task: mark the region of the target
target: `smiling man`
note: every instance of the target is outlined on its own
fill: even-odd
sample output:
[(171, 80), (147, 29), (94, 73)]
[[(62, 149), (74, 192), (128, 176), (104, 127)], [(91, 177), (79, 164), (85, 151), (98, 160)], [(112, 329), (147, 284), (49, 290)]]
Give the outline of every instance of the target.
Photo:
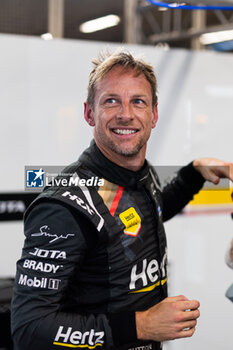
[(146, 145), (152, 130), (155, 126), (158, 118), (157, 103), (153, 95), (152, 87), (144, 74), (135, 72), (134, 68), (130, 68), (126, 69), (121, 66), (115, 66), (101, 81), (97, 82), (95, 92), (94, 101), (85, 103), (85, 117), (87, 121), (91, 126), (95, 126), (94, 133), (96, 144), (104, 155), (115, 162), (116, 164), (136, 170), (143, 166), (146, 152)]
[(154, 169), (145, 159), (147, 142), (158, 118), (156, 87), (156, 80), (152, 66), (123, 50), (94, 61), (94, 67), (90, 75), (87, 101), (84, 106), (85, 119), (94, 129), (94, 139), (89, 147), (77, 161), (64, 170), (68, 179), (71, 173), (88, 185), (88, 179), (98, 178), (104, 181), (91, 187), (74, 184), (65, 188), (58, 186), (48, 187), (32, 204), (25, 214), (25, 241), (22, 256), (18, 263), (12, 307), (12, 328), (15, 350), (31, 350), (72, 348), (137, 350), (161, 349), (162, 341), (193, 336), (199, 314), (199, 302), (182, 295), (167, 297), (167, 256), (166, 239), (163, 223), (179, 212), (201, 188), (206, 179), (216, 184), (222, 176), (233, 179), (233, 164), (213, 159), (198, 159), (181, 169), (172, 183), (161, 189), (158, 177)]

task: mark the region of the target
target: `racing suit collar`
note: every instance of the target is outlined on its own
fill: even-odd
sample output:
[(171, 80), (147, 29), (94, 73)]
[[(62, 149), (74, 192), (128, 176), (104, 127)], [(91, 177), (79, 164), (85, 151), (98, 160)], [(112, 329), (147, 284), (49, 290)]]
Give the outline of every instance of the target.
[(135, 188), (139, 187), (143, 185), (149, 175), (149, 169), (148, 162), (145, 160), (144, 164), (141, 169), (137, 171), (133, 171), (122, 167), (112, 162), (107, 158), (103, 154), (99, 149), (96, 144), (94, 140), (92, 140), (90, 146), (83, 153), (80, 157), (79, 160), (82, 164), (86, 165), (89, 169), (94, 171), (99, 177), (104, 178), (109, 181), (117, 184), (124, 187), (128, 187)]

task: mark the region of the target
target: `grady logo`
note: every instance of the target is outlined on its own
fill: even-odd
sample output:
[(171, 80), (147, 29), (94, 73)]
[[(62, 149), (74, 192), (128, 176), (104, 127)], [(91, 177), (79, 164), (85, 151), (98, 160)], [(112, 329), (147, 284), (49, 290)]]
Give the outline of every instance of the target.
[(31, 236), (41, 236), (50, 237), (54, 237), (53, 239), (48, 242), (51, 243), (52, 243), (60, 239), (66, 239), (71, 236), (76, 236), (73, 234), (65, 234), (67, 235), (60, 234), (62, 235), (52, 234), (47, 231), (50, 231), (50, 227), (46, 225), (43, 226), (39, 228), (40, 232), (31, 234)]
[(83, 333), (80, 331), (73, 331), (72, 333), (72, 327), (68, 327), (66, 331), (65, 332), (63, 331), (64, 327), (60, 326), (57, 333), (53, 343), (54, 345), (70, 347), (79, 347), (83, 348), (86, 347), (90, 349), (93, 349), (99, 346), (103, 346), (104, 340), (103, 341), (104, 335), (104, 331), (97, 332), (96, 333), (94, 329), (92, 329)]

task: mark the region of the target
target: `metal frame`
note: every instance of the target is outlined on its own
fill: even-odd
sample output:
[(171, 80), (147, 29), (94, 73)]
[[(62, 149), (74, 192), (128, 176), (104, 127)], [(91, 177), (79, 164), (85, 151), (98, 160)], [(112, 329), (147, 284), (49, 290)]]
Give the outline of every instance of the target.
[(64, 0), (48, 0), (48, 31), (53, 37), (58, 38), (62, 38), (64, 35)]
[[(199, 39), (200, 35), (204, 33), (213, 32), (230, 29), (233, 29), (233, 12), (218, 10), (209, 11), (199, 10), (192, 11), (184, 10), (160, 9), (144, 0), (125, 0), (125, 14), (126, 32), (133, 33), (130, 42), (125, 34), (125, 42), (139, 43), (144, 44), (150, 44), (167, 43), (171, 45), (180, 41), (186, 41), (190, 48), (198, 50), (203, 49), (203, 45), (201, 44)], [(145, 26), (142, 24), (146, 22), (148, 30), (145, 33)], [(212, 24), (210, 25), (208, 20), (211, 15), (212, 20)], [(196, 0), (189, 0), (189, 2), (196, 2)], [(126, 20), (130, 17), (131, 21)], [(132, 6), (128, 6), (130, 2)]]

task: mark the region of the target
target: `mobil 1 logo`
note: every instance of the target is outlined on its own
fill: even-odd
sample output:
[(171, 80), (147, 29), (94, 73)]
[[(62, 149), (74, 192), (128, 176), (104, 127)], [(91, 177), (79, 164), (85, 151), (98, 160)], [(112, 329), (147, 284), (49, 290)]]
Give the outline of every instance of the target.
[(61, 280), (57, 279), (49, 278), (44, 278), (46, 277), (41, 278), (34, 276), (33, 278), (29, 278), (28, 275), (20, 274), (19, 280), (18, 283), (20, 285), (30, 287), (28, 288), (35, 287), (33, 288), (47, 289), (58, 290), (60, 285)]

